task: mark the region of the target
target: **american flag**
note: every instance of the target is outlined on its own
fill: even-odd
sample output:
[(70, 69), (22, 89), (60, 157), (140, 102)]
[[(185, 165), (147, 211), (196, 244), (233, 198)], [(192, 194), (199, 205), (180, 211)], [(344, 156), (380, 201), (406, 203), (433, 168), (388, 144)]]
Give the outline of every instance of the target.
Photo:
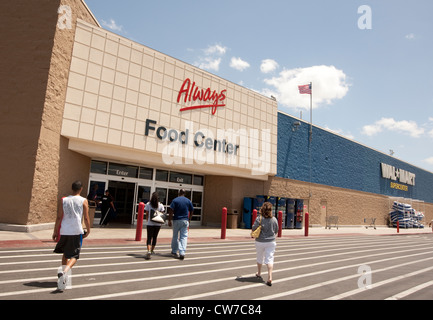
[(308, 85), (302, 85), (298, 86), (299, 90), (299, 93), (302, 94), (311, 94), (311, 84), (306, 84)]

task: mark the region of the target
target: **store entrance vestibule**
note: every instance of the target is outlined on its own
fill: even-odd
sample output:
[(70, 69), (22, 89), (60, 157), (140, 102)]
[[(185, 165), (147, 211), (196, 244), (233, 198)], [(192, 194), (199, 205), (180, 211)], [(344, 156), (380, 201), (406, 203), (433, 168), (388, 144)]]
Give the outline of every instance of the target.
[[(193, 201), (194, 211), (191, 219), (193, 224), (197, 225), (201, 225), (202, 219), (202, 208), (204, 185), (204, 176), (188, 173), (176, 172), (169, 170), (159, 169), (92, 160), (89, 181), (89, 192), (97, 193), (97, 199), (101, 200), (104, 191), (108, 189), (113, 199), (116, 209), (116, 213), (110, 217), (109, 224), (115, 224), (117, 223), (136, 224), (139, 202), (147, 203), (150, 199), (153, 192), (158, 192), (159, 200), (165, 208), (169, 207), (173, 199), (177, 197), (179, 189), (183, 188), (186, 192), (186, 197)], [(96, 210), (97, 218), (100, 216), (100, 203)]]
[(118, 181), (109, 181), (108, 185), (108, 189), (110, 193), (114, 200), (114, 205), (116, 209), (115, 215), (111, 217), (109, 221), (113, 223), (131, 223), (131, 213), (133, 210), (134, 205), (135, 183), (122, 182)]

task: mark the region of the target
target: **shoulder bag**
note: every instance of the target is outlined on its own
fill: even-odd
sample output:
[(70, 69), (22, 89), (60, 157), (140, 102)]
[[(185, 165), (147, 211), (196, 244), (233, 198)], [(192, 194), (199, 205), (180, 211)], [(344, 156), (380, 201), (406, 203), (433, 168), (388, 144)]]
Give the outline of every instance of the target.
[(159, 211), (152, 208), (151, 207), (150, 213), (151, 221), (163, 224), (164, 223), (165, 223), (166, 218), (166, 214), (163, 213)]
[(258, 238), (260, 234), (262, 226), (261, 227), (262, 215), (260, 215), (260, 218), (259, 225), (255, 230), (251, 232), (251, 237), (254, 238)]

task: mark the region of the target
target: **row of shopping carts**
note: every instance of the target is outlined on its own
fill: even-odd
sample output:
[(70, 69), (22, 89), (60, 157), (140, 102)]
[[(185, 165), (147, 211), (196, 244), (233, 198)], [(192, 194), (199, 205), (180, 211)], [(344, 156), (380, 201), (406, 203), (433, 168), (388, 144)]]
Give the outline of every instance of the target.
[(391, 222), (393, 227), (397, 227), (397, 220), (399, 223), (399, 228), (424, 228), (422, 221), (424, 219), (424, 215), (421, 211), (416, 211), (410, 204), (402, 203), (394, 201), (391, 212), (389, 213)]

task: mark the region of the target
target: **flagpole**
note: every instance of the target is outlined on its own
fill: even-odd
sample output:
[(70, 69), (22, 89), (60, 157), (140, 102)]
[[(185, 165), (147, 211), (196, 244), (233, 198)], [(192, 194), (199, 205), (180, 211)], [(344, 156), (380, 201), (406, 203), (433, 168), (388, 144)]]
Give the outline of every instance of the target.
[[(309, 194), (308, 209), (311, 214), (311, 208), (312, 188), (311, 183), (312, 185), (312, 108), (312, 99), (313, 93), (312, 82), (310, 82), (310, 126), (309, 145)], [(304, 227), (308, 228), (308, 225)]]
[(313, 93), (312, 82), (310, 82), (310, 91), (311, 89), (310, 94), (310, 142), (312, 139), (312, 99)]

